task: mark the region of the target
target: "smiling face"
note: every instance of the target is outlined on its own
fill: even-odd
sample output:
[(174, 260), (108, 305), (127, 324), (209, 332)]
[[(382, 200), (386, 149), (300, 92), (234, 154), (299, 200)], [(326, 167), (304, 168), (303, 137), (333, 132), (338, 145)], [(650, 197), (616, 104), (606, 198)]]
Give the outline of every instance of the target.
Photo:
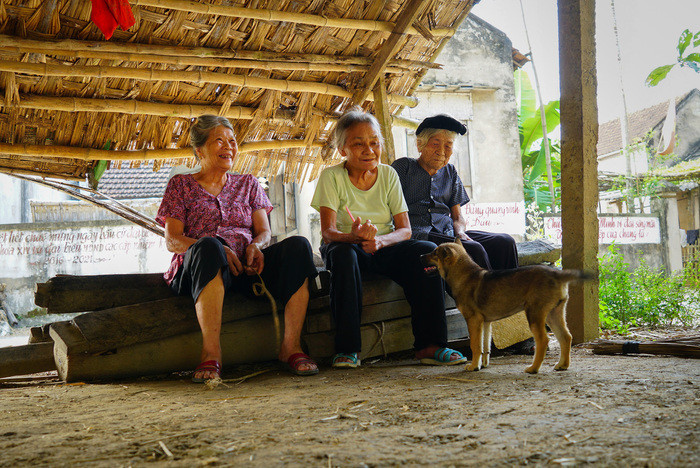
[(438, 131), (429, 137), (425, 145), (420, 151), (419, 163), (429, 174), (434, 175), (439, 170), (448, 164), (453, 151), (455, 136), (454, 132), (442, 131)]
[(344, 144), (339, 150), (340, 154), (346, 158), (346, 168), (351, 171), (372, 171), (377, 168), (380, 161), (381, 151), (381, 142), (380, 137), (375, 129), (370, 123), (365, 122), (361, 122), (353, 125), (346, 130), (346, 136)]
[(196, 152), (199, 157), (203, 172), (212, 171), (220, 171), (225, 172), (231, 169), (233, 165), (233, 160), (237, 154), (238, 148), (233, 130), (221, 125), (219, 125), (211, 130), (205, 143), (200, 147), (196, 148)]

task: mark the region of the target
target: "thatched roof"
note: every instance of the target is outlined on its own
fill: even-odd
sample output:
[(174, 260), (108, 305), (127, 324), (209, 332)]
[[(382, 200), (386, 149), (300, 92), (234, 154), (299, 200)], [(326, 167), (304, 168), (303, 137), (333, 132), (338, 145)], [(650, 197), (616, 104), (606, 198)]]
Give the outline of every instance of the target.
[(227, 116), (234, 124), (241, 149), (234, 170), (265, 176), (277, 175), (284, 162), (286, 180), (315, 178), (322, 167), (336, 161), (326, 146), (334, 119), (352, 104), (359, 104), (378, 115), (383, 123), (408, 124), (395, 117), (403, 106), (416, 105), (411, 95), (446, 41), (450, 39), (476, 0), (130, 0), (136, 24), (125, 32), (118, 28), (109, 42), (90, 19), (91, 3), (86, 0), (0, 0), (0, 171), (85, 180), (100, 160), (139, 165), (143, 160), (153, 160), (156, 170), (162, 163), (192, 163), (188, 132), (192, 119), (206, 112)]

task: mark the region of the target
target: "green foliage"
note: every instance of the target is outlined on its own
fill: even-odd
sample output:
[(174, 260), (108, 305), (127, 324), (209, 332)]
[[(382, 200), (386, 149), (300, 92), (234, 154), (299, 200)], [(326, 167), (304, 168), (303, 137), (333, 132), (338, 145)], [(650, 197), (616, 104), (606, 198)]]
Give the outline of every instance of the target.
[(530, 117), (535, 113), (536, 107), (536, 96), (527, 73), (520, 69), (517, 69), (514, 73), (515, 89), (515, 93), (519, 103), (520, 103), (518, 115), (518, 125), (522, 126), (524, 120)]
[[(524, 195), (526, 206), (534, 203), (541, 212), (551, 211), (552, 197), (548, 186), (545, 148), (541, 121), (540, 108), (535, 107), (535, 94), (526, 72), (519, 70), (515, 71), (516, 93), (520, 98), (518, 117), (524, 187)], [(548, 138), (551, 161), (552, 181), (556, 198), (555, 202), (559, 203), (561, 179), (560, 152), (560, 142)], [(560, 124), (559, 101), (551, 101), (544, 106), (548, 134), (555, 130)]]
[(617, 246), (613, 244), (600, 260), (600, 285), (599, 289), (600, 307), (600, 324), (602, 328), (613, 329), (625, 335), (629, 327), (638, 326), (648, 326), (657, 327), (680, 323), (687, 326), (697, 319), (700, 309), (700, 291), (686, 286), (689, 276), (695, 273), (691, 267), (687, 267), (680, 275), (667, 275), (664, 271), (651, 268), (644, 262), (633, 272), (629, 272), (629, 264), (625, 262)]
[(692, 44), (692, 48), (700, 48), (700, 30), (694, 34), (687, 28), (680, 35), (676, 48), (678, 52), (677, 63), (658, 67), (653, 70), (646, 78), (645, 83), (649, 86), (655, 86), (666, 77), (671, 70), (677, 65), (681, 68), (688, 67), (700, 74), (700, 51), (696, 52), (691, 52), (684, 56), (684, 54)]

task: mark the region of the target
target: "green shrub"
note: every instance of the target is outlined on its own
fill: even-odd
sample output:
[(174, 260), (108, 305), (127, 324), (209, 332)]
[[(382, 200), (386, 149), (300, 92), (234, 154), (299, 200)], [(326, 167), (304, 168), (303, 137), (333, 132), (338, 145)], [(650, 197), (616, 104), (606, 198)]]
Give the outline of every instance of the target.
[(600, 326), (605, 329), (613, 329), (625, 335), (629, 327), (640, 326), (649, 326), (656, 327), (676, 324), (691, 325), (698, 316), (700, 309), (700, 296), (697, 289), (685, 286), (695, 272), (689, 267), (680, 274), (667, 275), (664, 271), (651, 268), (643, 261), (635, 271), (629, 272), (629, 264), (625, 262), (617, 246), (612, 244), (600, 260)]

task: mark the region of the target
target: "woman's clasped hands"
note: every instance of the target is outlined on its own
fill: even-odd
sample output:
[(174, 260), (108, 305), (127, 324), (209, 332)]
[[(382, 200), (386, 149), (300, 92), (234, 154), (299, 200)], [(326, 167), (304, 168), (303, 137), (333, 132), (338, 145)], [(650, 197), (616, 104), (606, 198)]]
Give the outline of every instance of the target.
[(375, 237), (378, 230), (376, 226), (369, 220), (363, 223), (359, 216), (354, 219), (351, 231), (354, 236), (358, 239), (364, 251), (371, 254), (377, 251), (383, 246), (379, 238)]

